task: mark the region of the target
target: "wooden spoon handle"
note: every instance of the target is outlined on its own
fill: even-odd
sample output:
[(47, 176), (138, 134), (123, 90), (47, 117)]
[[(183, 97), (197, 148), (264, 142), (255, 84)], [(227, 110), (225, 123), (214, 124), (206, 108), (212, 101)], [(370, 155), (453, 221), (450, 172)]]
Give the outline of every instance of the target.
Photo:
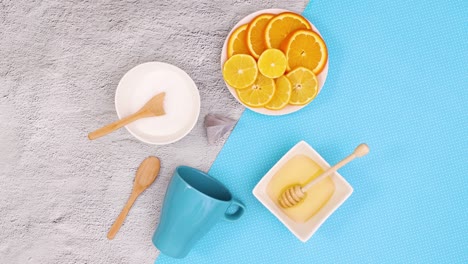
[(124, 126), (141, 118), (146, 117), (147, 117), (147, 113), (146, 112), (142, 112), (138, 112), (133, 114), (122, 119), (116, 121), (103, 127), (92, 132), (88, 134), (88, 139), (93, 140), (108, 134)]
[(126, 218), (126, 217), (138, 196), (138, 194), (134, 192), (132, 192), (132, 193), (123, 209), (111, 227), (107, 235), (107, 239), (112, 240), (115, 236), (116, 234), (119, 230)]

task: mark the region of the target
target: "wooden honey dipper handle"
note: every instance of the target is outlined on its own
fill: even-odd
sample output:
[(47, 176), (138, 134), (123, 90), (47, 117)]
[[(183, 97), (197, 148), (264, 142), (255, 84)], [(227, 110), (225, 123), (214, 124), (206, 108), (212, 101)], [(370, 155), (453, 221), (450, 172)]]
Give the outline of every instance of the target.
[(306, 192), (316, 184), (336, 171), (357, 157), (362, 157), (369, 153), (369, 147), (365, 144), (363, 143), (356, 147), (356, 148), (353, 153), (335, 165), (331, 167), (326, 171), (318, 177), (301, 188), (302, 192)]

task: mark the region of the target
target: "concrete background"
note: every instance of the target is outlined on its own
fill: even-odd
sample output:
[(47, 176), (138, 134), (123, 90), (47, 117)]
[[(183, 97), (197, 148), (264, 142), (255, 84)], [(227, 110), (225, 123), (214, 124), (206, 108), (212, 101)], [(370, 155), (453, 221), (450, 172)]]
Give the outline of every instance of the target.
[[(176, 165), (187, 164), (207, 171), (223, 144), (224, 139), (212, 146), (208, 145), (203, 127), (203, 118), (208, 113), (216, 113), (238, 119), (243, 109), (225, 89), (220, 72), (219, 59), (223, 41), (231, 27), (246, 14), (265, 8), (284, 8), (299, 12), (305, 7), (307, 0), (243, 1), (188, 1), (184, 0), (144, 1), (60, 1), (44, 0), (12, 1), (0, 0), (0, 255), (1, 263), (152, 263), (159, 252), (151, 245), (151, 237), (158, 220), (165, 188)], [(202, 108), (198, 124), (188, 136), (177, 143), (161, 147), (147, 145), (136, 140), (124, 129), (92, 142), (87, 139), (87, 133), (115, 119), (114, 96), (116, 85), (124, 73), (136, 65), (148, 61), (161, 61), (174, 64), (185, 70), (197, 83), (202, 99)], [(113, 241), (108, 241), (105, 235), (129, 196), (136, 169), (141, 161), (149, 155), (161, 157), (162, 168), (159, 178), (137, 201), (122, 228)]]

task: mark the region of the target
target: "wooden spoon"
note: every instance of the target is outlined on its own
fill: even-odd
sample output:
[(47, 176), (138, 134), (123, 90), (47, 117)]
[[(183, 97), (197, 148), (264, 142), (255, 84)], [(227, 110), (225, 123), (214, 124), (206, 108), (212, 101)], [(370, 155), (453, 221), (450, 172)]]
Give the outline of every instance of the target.
[(159, 172), (160, 168), (160, 161), (158, 158), (150, 156), (143, 161), (140, 165), (136, 173), (132, 192), (126, 204), (112, 226), (109, 231), (107, 235), (107, 239), (113, 239), (123, 223), (128, 213), (138, 196), (152, 184), (156, 178)]
[(290, 187), (283, 192), (278, 201), (280, 205), (284, 208), (286, 208), (294, 206), (304, 199), (306, 192), (316, 184), (326, 177), (330, 175), (357, 157), (362, 157), (368, 154), (370, 148), (365, 144), (360, 144), (354, 151), (353, 153), (335, 165), (307, 184), (303, 187), (298, 184)]
[(115, 122), (105, 126), (99, 129), (88, 134), (88, 139), (93, 140), (108, 134), (126, 125), (139, 119), (144, 118), (164, 115), (165, 113), (163, 104), (165, 95), (165, 93), (163, 92), (156, 95), (149, 100), (140, 110), (133, 114)]

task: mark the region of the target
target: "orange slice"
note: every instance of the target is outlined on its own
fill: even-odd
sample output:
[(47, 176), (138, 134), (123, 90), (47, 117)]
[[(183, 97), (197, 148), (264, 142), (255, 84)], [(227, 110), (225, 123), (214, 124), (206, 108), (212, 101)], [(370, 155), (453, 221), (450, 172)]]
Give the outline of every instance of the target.
[(288, 70), (297, 68), (298, 67), (305, 67), (313, 71), (317, 75), (321, 72), (326, 64), (328, 57), (328, 53), (326, 45), (323, 39), (315, 32), (308, 30), (297, 30), (289, 35), (286, 40), (282, 43), (281, 48), (286, 55), (288, 62)]
[(234, 55), (237, 54), (250, 54), (246, 44), (246, 40), (247, 24), (245, 24), (235, 29), (231, 35), (228, 40), (227, 47), (227, 57), (229, 58)]
[(277, 49), (268, 49), (263, 52), (258, 60), (258, 68), (260, 72), (264, 75), (269, 78), (277, 78), (283, 75), (286, 70), (287, 66), (287, 61), (286, 57), (282, 51)]
[(276, 90), (273, 99), (265, 105), (265, 108), (272, 110), (278, 110), (282, 109), (286, 106), (287, 106), (290, 100), (292, 91), (292, 85), (288, 78), (287, 77), (283, 75), (275, 80)]
[(282, 42), (289, 34), (299, 29), (311, 29), (310, 23), (303, 17), (297, 14), (289, 12), (278, 14), (278, 15), (270, 19), (265, 29), (265, 43), (268, 48), (275, 48), (279, 49)]
[(266, 77), (259, 73), (258, 76), (254, 83), (245, 89), (236, 89), (240, 101), (247, 105), (251, 107), (260, 107), (265, 105), (272, 100), (275, 93), (276, 88), (274, 80)]
[(261, 14), (253, 19), (249, 24), (247, 28), (246, 38), (247, 42), (246, 41), (247, 47), (250, 53), (255, 59), (259, 58), (263, 51), (267, 49), (266, 45), (264, 41), (264, 33), (266, 26), (268, 22), (274, 15), (270, 14)]
[(257, 64), (255, 60), (252, 56), (243, 54), (236, 54), (231, 57), (227, 60), (223, 66), (223, 77), (227, 84), (237, 89), (241, 89), (246, 88), (254, 83), (257, 78), (258, 72)]
[(286, 75), (291, 82), (292, 86), (292, 92), (291, 97), (289, 103), (293, 105), (304, 105), (308, 103), (313, 100), (316, 96), (318, 92), (318, 81), (316, 75), (312, 71), (304, 67), (300, 67), (290, 72)]

